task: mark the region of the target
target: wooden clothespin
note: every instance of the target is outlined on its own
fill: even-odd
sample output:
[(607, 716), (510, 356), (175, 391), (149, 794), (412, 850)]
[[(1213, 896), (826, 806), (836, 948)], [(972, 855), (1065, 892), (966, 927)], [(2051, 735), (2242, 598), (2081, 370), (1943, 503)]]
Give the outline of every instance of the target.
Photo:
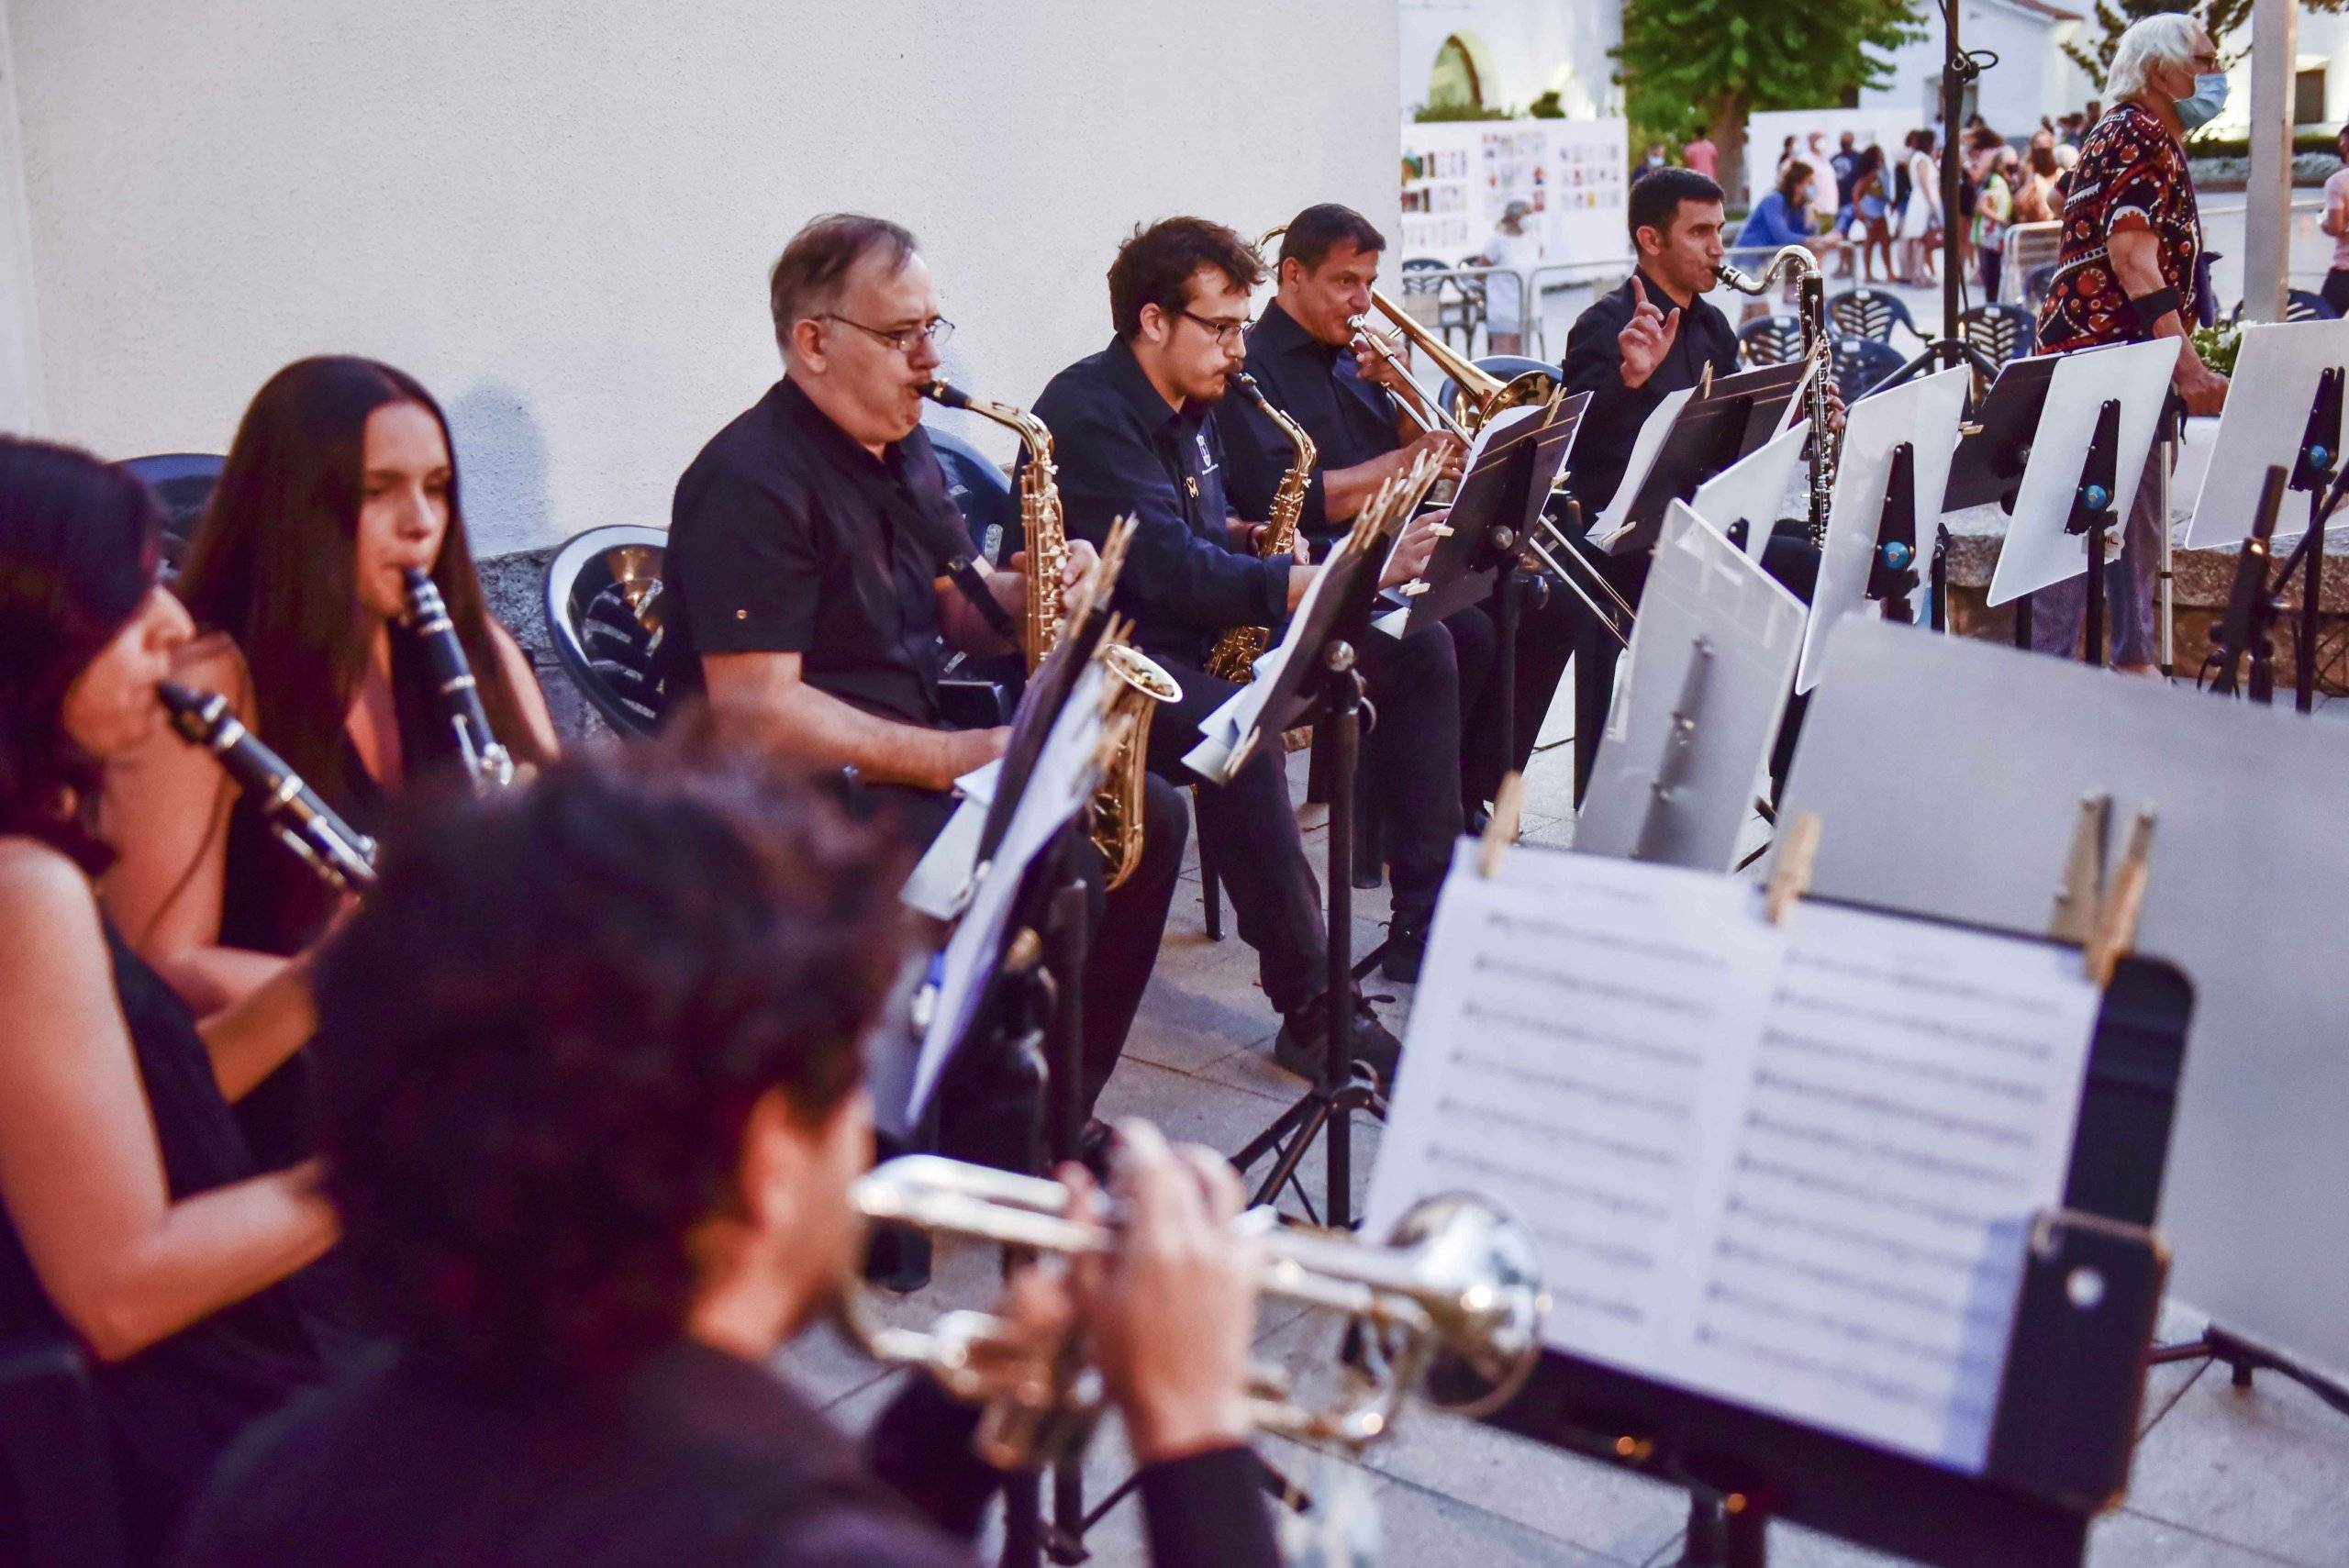
[(1709, 397), (1713, 376), (1713, 366), (1709, 362), (1703, 367), (1694, 400), (1700, 402)]
[(1816, 812), (1807, 812), (1798, 817), (1781, 839), (1776, 862), (1767, 883), (1765, 898), (1765, 916), (1773, 925), (1780, 923), (1794, 903), (1809, 891), (1822, 828), (1821, 819)]
[(2109, 985), (2119, 960), (2133, 949), (2134, 937), (2149, 876), (2148, 861), (2155, 814), (2149, 808), (2141, 808), (2134, 819), (2118, 867), (2105, 891), (2092, 937), (2083, 947), (2088, 976), (2099, 986)]
[(2084, 946), (2097, 927), (2106, 875), (2106, 856), (2112, 799), (2109, 794), (2092, 794), (2082, 797), (2063, 878), (2054, 900), (2047, 930), (2051, 939)]
[(1496, 874), (1508, 848), (1518, 840), (1525, 787), (1522, 773), (1513, 771), (1505, 775), (1497, 790), (1493, 808), (1480, 840), (1478, 873), (1487, 879)]

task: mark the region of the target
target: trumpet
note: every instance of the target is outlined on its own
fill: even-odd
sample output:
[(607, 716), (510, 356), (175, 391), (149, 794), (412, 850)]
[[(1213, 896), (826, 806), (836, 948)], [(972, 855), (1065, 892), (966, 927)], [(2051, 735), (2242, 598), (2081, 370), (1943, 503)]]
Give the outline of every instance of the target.
[[(1243, 1234), (1262, 1235), (1268, 1255), (1263, 1296), (1337, 1314), (1364, 1329), (1385, 1353), (1360, 1399), (1319, 1407), (1297, 1402), (1277, 1369), (1257, 1369), (1250, 1403), (1257, 1426), (1293, 1438), (1359, 1448), (1390, 1433), (1407, 1396), (1471, 1417), (1496, 1410), (1518, 1392), (1540, 1358), (1540, 1325), (1548, 1307), (1531, 1234), (1490, 1201), (1453, 1193), (1425, 1199), (1405, 1214), (1383, 1247), (1345, 1233), (1281, 1228), (1271, 1209), (1252, 1209), (1234, 1222)], [(983, 1457), (1002, 1468), (1033, 1468), (1081, 1447), (1102, 1404), (1097, 1373), (1084, 1366), (1069, 1367), (1052, 1387), (989, 1397), (980, 1368), (1008, 1336), (999, 1318), (976, 1311), (945, 1313), (928, 1330), (888, 1327), (872, 1321), (858, 1281), (841, 1294), (843, 1326), (868, 1352), (885, 1363), (922, 1366), (957, 1398), (988, 1398), (976, 1445)], [(1067, 1188), (1058, 1183), (925, 1154), (889, 1160), (858, 1181), (853, 1205), (865, 1220), (1067, 1257), (1104, 1254), (1116, 1246), (1115, 1219), (1070, 1218)]]

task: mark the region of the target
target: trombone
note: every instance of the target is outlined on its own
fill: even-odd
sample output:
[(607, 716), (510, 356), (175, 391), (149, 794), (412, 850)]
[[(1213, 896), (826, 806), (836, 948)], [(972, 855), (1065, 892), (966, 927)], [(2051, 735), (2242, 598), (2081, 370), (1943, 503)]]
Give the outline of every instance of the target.
[[(1351, 316), (1346, 323), (1359, 343), (1364, 341), (1399, 375), (1410, 391), (1397, 395), (1402, 410), (1427, 433), (1442, 428), (1466, 442), (1496, 415), (1507, 409), (1548, 400), (1559, 384), (1548, 371), (1530, 371), (1504, 380), (1453, 350), (1392, 300), (1374, 288), (1369, 292), (1373, 309), (1386, 317), (1417, 350), (1427, 355), (1452, 381), (1459, 411), (1456, 415), (1421, 387), (1404, 356), (1372, 326), (1366, 315)], [(1265, 231), (1255, 243), (1259, 254), (1287, 230), (1286, 223)], [(1276, 286), (1278, 262), (1273, 258)]]
[[(1319, 1407), (1297, 1401), (1279, 1369), (1256, 1369), (1250, 1405), (1258, 1427), (1297, 1439), (1359, 1448), (1390, 1433), (1405, 1397), (1414, 1392), (1437, 1407), (1473, 1416), (1497, 1409), (1520, 1390), (1540, 1356), (1540, 1325), (1548, 1307), (1531, 1234), (1495, 1205), (1468, 1194), (1427, 1198), (1405, 1213), (1384, 1247), (1364, 1243), (1348, 1233), (1282, 1228), (1271, 1209), (1252, 1209), (1234, 1223), (1242, 1233), (1263, 1235), (1268, 1256), (1262, 1295), (1342, 1316), (1384, 1351), (1364, 1396)], [(1031, 1468), (1081, 1449), (1103, 1402), (1097, 1373), (1082, 1365), (1058, 1367), (1051, 1385), (989, 1397), (981, 1368), (1008, 1343), (1002, 1321), (976, 1310), (946, 1312), (926, 1330), (875, 1323), (861, 1280), (852, 1279), (841, 1297), (842, 1326), (869, 1354), (888, 1364), (922, 1366), (957, 1398), (988, 1400), (976, 1443), (982, 1456), (1001, 1468)], [(1069, 1218), (1066, 1186), (1055, 1182), (925, 1154), (891, 1159), (858, 1181), (852, 1203), (864, 1220), (1068, 1257), (1104, 1253), (1115, 1246), (1115, 1221)]]

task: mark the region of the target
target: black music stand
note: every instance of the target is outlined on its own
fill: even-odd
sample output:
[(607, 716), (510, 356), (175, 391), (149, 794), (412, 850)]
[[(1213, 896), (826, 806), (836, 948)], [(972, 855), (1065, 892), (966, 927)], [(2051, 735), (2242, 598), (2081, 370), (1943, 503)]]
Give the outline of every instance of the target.
[(1267, 733), (1275, 737), (1306, 720), (1330, 727), (1325, 983), (1327, 1048), (1321, 1079), (1230, 1160), (1243, 1173), (1268, 1153), (1276, 1154), (1273, 1167), (1251, 1200), (1255, 1206), (1272, 1202), (1289, 1184), (1316, 1135), (1326, 1135), (1328, 1185), (1324, 1223), (1340, 1229), (1351, 1224), (1351, 1118), (1357, 1110), (1384, 1115), (1380, 1090), (1355, 1076), (1353, 1040), (1352, 868), (1354, 794), (1361, 731), (1363, 681), (1355, 667), (1355, 646), (1364, 634), (1388, 540), (1382, 538), (1365, 550), (1340, 550), (1324, 563), (1324, 581), (1306, 617), (1284, 636), (1289, 649), (1258, 712), (1254, 728), (1233, 748), (1234, 767)]
[(2101, 403), (2090, 444), (2083, 461), (2065, 527), (2065, 533), (2085, 538), (2087, 562), (2083, 661), (2097, 665), (2105, 664), (2106, 573), (2108, 532), (2121, 522), (2116, 508), (2118, 485), (2117, 461), (2121, 405), (2116, 398)]
[(2107, 988), (2093, 1042), (2062, 1209), (2041, 1215), (2021, 1292), (1984, 1472), (1976, 1476), (1564, 1353), (1547, 1351), (1524, 1391), (1488, 1420), (1520, 1434), (1720, 1499), (1726, 1563), (1758, 1568), (1766, 1559), (1766, 1524), (1776, 1518), (1944, 1568), (2078, 1564), (2091, 1519), (2122, 1486), (2134, 1436), (2145, 1351), (2166, 1265), (2146, 1231), (2156, 1207), (2192, 994), (2185, 976), (2168, 963), (2124, 955)]
[[(1954, 450), (1943, 501), (1943, 513), (1995, 503), (2010, 519), (2028, 464), (2041, 414), (2058, 360), (2054, 355), (2012, 361), (2000, 369)], [(1947, 525), (1939, 523), (1932, 555), (1937, 619), (1932, 629), (1945, 630)], [(2016, 646), (2027, 649), (2030, 644), (2030, 602), (2027, 596), (2018, 601)]]
[(2239, 670), (2246, 652), (2252, 659), (2246, 693), (2251, 701), (2266, 706), (2273, 703), (2273, 623), (2278, 610), (2268, 570), (2274, 531), (2289, 475), (2281, 466), (2268, 468), (2252, 530), (2242, 544), (2216, 651), (2211, 656), (2217, 666), (2209, 689), (2223, 697), (2235, 695)]
[(2297, 568), (2302, 571), (2301, 599), (2295, 644), (2295, 702), (2298, 712), (2308, 713), (2313, 710), (2324, 544), (2329, 517), (2341, 499), (2337, 489), (2327, 498), (2342, 456), (2344, 371), (2334, 365), (2321, 371), (2288, 484), (2290, 490), (2306, 492), (2309, 497), (2308, 528), (2282, 566), (2275, 590), (2277, 595)]
[[(1913, 625), (1917, 615), (1910, 596), (1919, 586), (1917, 528), (1913, 444), (1905, 441), (1894, 446), (1889, 462), (1865, 597), (1882, 605), (1885, 618)], [(1945, 573), (1937, 573), (1930, 601), (1931, 625), (1940, 630), (1944, 619)]]
[(1796, 361), (1714, 379), (1682, 405), (1624, 515), (1623, 526), (1607, 539), (1589, 541), (1613, 557), (1643, 553), (1653, 548), (1665, 510), (1674, 500), (1689, 501), (1698, 486), (1768, 441), (1782, 420), (1807, 368)]

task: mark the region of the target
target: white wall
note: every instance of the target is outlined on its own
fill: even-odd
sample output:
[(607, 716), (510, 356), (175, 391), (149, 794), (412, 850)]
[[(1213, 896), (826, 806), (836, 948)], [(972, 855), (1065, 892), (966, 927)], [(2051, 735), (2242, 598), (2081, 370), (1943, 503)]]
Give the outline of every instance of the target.
[(1485, 106), (1522, 110), (1547, 90), (1558, 89), (1566, 116), (1582, 119), (1620, 114), (1622, 92), (1611, 81), (1614, 65), (1608, 52), (1621, 41), (1620, 0), (1399, 0), (1399, 102), (1406, 114), (1426, 102), (1432, 63), (1445, 39), (1457, 33), (1468, 43), (1478, 70)]
[[(2062, 51), (2061, 41), (2078, 31), (2078, 22), (2056, 22), (1997, 0), (1967, 0), (1960, 13), (1960, 41), (1966, 50), (1995, 52), (1999, 60), (1976, 81), (1976, 108), (1993, 128), (2019, 139), (2036, 128), (2043, 116), (2052, 118), (2082, 107), (2097, 90)], [(1941, 73), (1944, 45), (1939, 13), (1927, 6), (1925, 34), (1888, 55), (1893, 79), (1887, 87), (1863, 91), (1860, 106), (1903, 111), (1912, 117), (1913, 126), (1939, 128)]]
[(0, 431), (27, 431), (41, 423), (30, 251), (18, 116), (16, 106), (16, 73), (6, 7), (0, 6)]
[(431, 385), (454, 420), (472, 520), (484, 553), (547, 542), (600, 522), (665, 522), (674, 480), (703, 441), (780, 373), (764, 303), (764, 270), (793, 229), (813, 213), (849, 206), (897, 217), (920, 234), (956, 335), (947, 371), (979, 394), (1025, 403), (1059, 365), (1108, 340), (1105, 266), (1135, 220), (1197, 210), (1254, 235), (1314, 200), (1344, 200), (1390, 228), (1397, 211), (1393, 104), (1395, 11), (1346, 0), (1193, 0), (1177, 21), (1147, 0), (696, 0), (692, 6), (591, 0), (5, 0), (15, 40), (47, 431), (115, 456), (176, 449), (223, 450), (260, 381), (292, 357), (342, 350), (389, 359)]

